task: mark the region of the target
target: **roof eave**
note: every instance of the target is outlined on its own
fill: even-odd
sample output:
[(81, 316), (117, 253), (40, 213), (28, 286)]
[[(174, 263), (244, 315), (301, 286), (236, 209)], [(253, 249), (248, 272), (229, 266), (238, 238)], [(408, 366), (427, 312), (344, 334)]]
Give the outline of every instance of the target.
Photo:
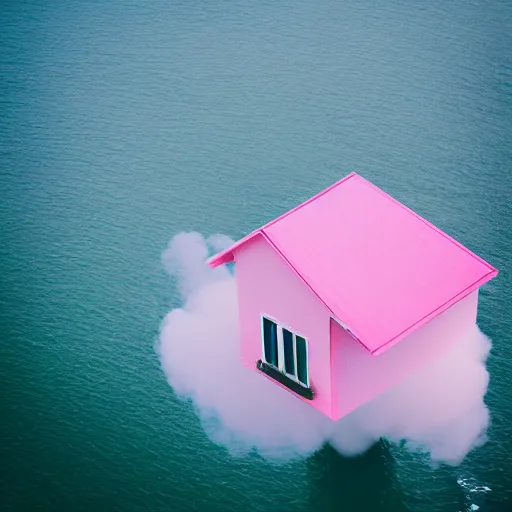
[(233, 262), (235, 257), (235, 250), (239, 248), (257, 235), (261, 233), (261, 229), (258, 229), (233, 244), (233, 245), (209, 258), (206, 262), (211, 268), (215, 268), (221, 265)]
[(471, 285), (456, 295), (444, 304), (440, 306), (420, 320), (384, 344), (371, 351), (372, 356), (377, 356), (382, 354), (418, 330), (426, 324), (437, 317), (442, 314), (476, 290), (497, 276), (498, 270), (487, 264), (491, 270), (486, 274)]

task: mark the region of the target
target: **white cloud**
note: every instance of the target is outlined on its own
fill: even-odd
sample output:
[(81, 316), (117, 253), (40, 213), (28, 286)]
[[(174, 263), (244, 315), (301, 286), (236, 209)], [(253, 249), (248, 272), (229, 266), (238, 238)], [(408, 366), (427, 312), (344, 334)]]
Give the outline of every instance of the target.
[(490, 415), (483, 401), (489, 378), (484, 364), (490, 348), (490, 341), (475, 327), (470, 336), (463, 339), (445, 357), (392, 388), (346, 417), (334, 423), (307, 404), (241, 364), (239, 352), (237, 303), (234, 277), (224, 266), (213, 270), (205, 265), (209, 245), (214, 253), (233, 243), (225, 235), (216, 235), (206, 240), (199, 233), (181, 233), (172, 239), (162, 258), (170, 274), (177, 277), (184, 306), (170, 312), (163, 321), (157, 349), (168, 381), (180, 398), (191, 399), (207, 433), (213, 441), (227, 447), (233, 455), (242, 455), (253, 449), (268, 458), (282, 460), (311, 454), (327, 441), (343, 455), (355, 455), (363, 452), (383, 436), (394, 442), (405, 440), (410, 448), (428, 451), (433, 461), (459, 464), (470, 450), (484, 442)]

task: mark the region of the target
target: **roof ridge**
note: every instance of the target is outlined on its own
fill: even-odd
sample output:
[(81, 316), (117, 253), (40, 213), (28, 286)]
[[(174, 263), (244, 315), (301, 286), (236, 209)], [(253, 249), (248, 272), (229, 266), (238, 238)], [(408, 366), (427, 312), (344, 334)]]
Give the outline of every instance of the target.
[(360, 177), (357, 173), (351, 172), (333, 184), (319, 192), (302, 203), (287, 211), (274, 219), (254, 230), (237, 241), (229, 247), (207, 259), (206, 263), (210, 266), (216, 266), (225, 263), (224, 258), (235, 249), (253, 238), (258, 234), (265, 234), (264, 230), (275, 224), (305, 206), (329, 192), (348, 180), (353, 177)]
[(310, 198), (291, 209), (276, 218), (259, 228), (259, 230), (263, 230), (278, 222), (302, 208), (336, 188), (340, 185), (348, 180), (353, 177), (359, 177), (358, 173), (352, 172), (338, 181), (326, 188), (322, 190)]
[(437, 233), (466, 252), (466, 253), (487, 266), (491, 272), (498, 272), (496, 268), (470, 250), (451, 236), (436, 226), (424, 217), (410, 208), (402, 202), (398, 200), (382, 189), (377, 186), (373, 183), (361, 176), (358, 177), (373, 189), (390, 200), (395, 204), (414, 216), (415, 217)]

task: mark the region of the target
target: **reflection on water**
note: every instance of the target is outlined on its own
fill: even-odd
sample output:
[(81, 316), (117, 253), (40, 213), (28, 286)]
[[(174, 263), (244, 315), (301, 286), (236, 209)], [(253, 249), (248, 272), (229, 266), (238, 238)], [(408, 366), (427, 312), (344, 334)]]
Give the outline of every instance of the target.
[(311, 457), (307, 462), (310, 491), (309, 505), (311, 510), (333, 511), (349, 510), (349, 504), (358, 504), (361, 510), (380, 510), (384, 503), (392, 510), (397, 512), (408, 510), (403, 503), (401, 490), (395, 477), (395, 470), (396, 462), (389, 451), (385, 441), (381, 441), (375, 445), (363, 455), (353, 458), (345, 458), (328, 445)]

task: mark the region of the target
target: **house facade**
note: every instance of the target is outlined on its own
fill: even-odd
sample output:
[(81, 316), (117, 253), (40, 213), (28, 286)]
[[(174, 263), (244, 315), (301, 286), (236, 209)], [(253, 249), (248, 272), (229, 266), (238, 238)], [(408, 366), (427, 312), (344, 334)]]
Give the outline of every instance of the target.
[(242, 363), (309, 404), (335, 421), (344, 416), (440, 356), (462, 337), (476, 322), (478, 288), (497, 274), (496, 270), (483, 260), (360, 176), (352, 174), (244, 238), (209, 261), (211, 267), (234, 261), (237, 286)]
[[(235, 268), (236, 274), (242, 363), (250, 369), (259, 371), (312, 405), (331, 418), (332, 400), (330, 332), (330, 312), (326, 307), (267, 242), (263, 236), (256, 236), (237, 252)], [(281, 372), (287, 379), (283, 381), (276, 380)], [(266, 373), (276, 367), (280, 372)], [(297, 336), (303, 340), (297, 348)], [(282, 331), (287, 330), (292, 336)]]

